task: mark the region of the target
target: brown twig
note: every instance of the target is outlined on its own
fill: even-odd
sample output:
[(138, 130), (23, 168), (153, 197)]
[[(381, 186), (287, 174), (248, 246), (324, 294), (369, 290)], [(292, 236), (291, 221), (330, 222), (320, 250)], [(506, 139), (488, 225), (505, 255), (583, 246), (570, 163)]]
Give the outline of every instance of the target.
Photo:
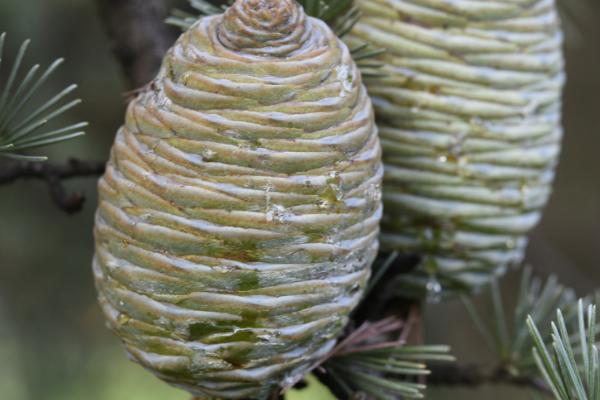
[(136, 88), (141, 87), (154, 78), (160, 66), (162, 58), (176, 37), (176, 30), (163, 23), (167, 15), (163, 0), (95, 0), (99, 10), (106, 32), (110, 39), (114, 54), (120, 63), (129, 82), (129, 88)]
[[(346, 336), (339, 341), (335, 348), (316, 364), (312, 372), (318, 378), (320, 382), (327, 386), (336, 397), (340, 399), (347, 399), (347, 393), (345, 389), (341, 387), (339, 383), (325, 365), (327, 361), (334, 358), (365, 351), (379, 349), (392, 348), (402, 345), (402, 332), (411, 328), (404, 321), (396, 317), (390, 317), (374, 322), (365, 322), (359, 327), (352, 331), (348, 332)], [(389, 338), (399, 338), (390, 341)]]
[[(372, 323), (367, 322), (348, 334), (319, 364), (313, 372), (318, 379), (341, 399), (348, 395), (335, 378), (331, 376), (325, 364), (329, 359), (368, 350), (383, 348), (393, 348), (404, 343), (421, 319), (421, 315), (417, 307), (412, 307), (405, 321), (392, 317)], [(473, 388), (485, 385), (493, 385), (504, 384), (524, 388), (530, 388), (549, 395), (549, 390), (540, 377), (512, 374), (509, 369), (501, 366), (493, 369), (480, 365), (434, 364), (430, 366), (431, 374), (421, 382), (424, 384), (446, 386), (460, 386)], [(391, 341), (385, 339), (390, 336), (398, 339)]]
[(337, 356), (347, 355), (349, 354), (377, 349), (394, 347), (402, 344), (402, 340), (387, 341), (372, 343), (373, 339), (381, 338), (390, 333), (403, 331), (405, 326), (405, 322), (395, 317), (389, 317), (385, 319), (373, 323), (367, 322), (351, 333), (337, 345), (327, 357), (327, 359)]
[(6, 185), (21, 180), (42, 180), (47, 183), (50, 195), (55, 204), (62, 210), (69, 214), (79, 212), (82, 208), (86, 198), (80, 193), (75, 193), (69, 194), (66, 190), (63, 184), (64, 180), (81, 177), (99, 176), (104, 172), (105, 166), (105, 162), (95, 161), (83, 161), (75, 159), (71, 159), (65, 164), (61, 165), (46, 163), (17, 161), (3, 162), (0, 166), (0, 185)]

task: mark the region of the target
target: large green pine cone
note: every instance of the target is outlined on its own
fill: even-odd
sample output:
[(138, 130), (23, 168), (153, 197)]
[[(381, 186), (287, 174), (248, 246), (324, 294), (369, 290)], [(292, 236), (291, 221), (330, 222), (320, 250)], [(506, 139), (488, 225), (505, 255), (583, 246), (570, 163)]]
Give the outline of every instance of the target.
[(382, 212), (380, 187), (383, 173), (380, 150), (371, 104), (348, 50), (322, 21), (307, 17), (294, 0), (239, 0), (226, 14), (203, 18), (181, 37), (166, 56), (161, 72), (150, 88), (130, 104), (124, 126), (118, 132), (106, 173), (99, 183), (100, 201), (96, 222), (95, 278), (102, 307), (111, 328), (119, 335), (133, 359), (163, 379), (198, 396), (232, 399), (263, 396), (277, 384), (287, 384), (302, 376), (313, 363), (328, 353), (362, 294), (378, 247), (379, 222)]
[(353, 45), (366, 41), (388, 50), (382, 57), (384, 79), (367, 79), (366, 84), (373, 101), (379, 126), (385, 167), (382, 248), (421, 253), (425, 256), (419, 271), (402, 279), (408, 287), (437, 289), (436, 277), (446, 287), (473, 288), (502, 272), (506, 266), (521, 263), (527, 242), (526, 235), (537, 223), (550, 194), (561, 141), (561, 95), (564, 79), (560, 22), (553, 0), (358, 0), (364, 15), (348, 40)]

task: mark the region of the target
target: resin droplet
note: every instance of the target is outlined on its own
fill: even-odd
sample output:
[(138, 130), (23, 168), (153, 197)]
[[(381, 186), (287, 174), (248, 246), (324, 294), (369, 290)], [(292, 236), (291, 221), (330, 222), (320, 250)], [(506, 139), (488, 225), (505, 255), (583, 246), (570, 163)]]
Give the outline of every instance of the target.
[(442, 298), (442, 286), (438, 280), (434, 277), (431, 277), (426, 285), (426, 299), (427, 303), (432, 304), (437, 304), (441, 302)]

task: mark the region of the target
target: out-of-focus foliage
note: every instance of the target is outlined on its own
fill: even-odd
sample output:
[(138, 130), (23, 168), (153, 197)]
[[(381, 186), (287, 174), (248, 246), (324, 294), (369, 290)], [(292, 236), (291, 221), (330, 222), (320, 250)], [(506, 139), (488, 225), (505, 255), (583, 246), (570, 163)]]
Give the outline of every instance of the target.
[(301, 389), (294, 389), (289, 391), (286, 395), (286, 400), (316, 400), (314, 399), (323, 400), (337, 400), (329, 390), (329, 389), (319, 382), (313, 375), (309, 375), (306, 380), (307, 386)]
[[(545, 281), (532, 275), (532, 268), (526, 268), (522, 274), (516, 307), (507, 313), (505, 309), (506, 302), (500, 289), (497, 281), (492, 282), (488, 287), (485, 293), (490, 300), (492, 313), (483, 313), (478, 310), (469, 296), (463, 295), (461, 299), (472, 320), (474, 326), (481, 334), (488, 345), (497, 355), (499, 363), (504, 366), (512, 373), (516, 375), (522, 374), (530, 375), (536, 371), (535, 362), (529, 351), (533, 344), (525, 322), (528, 315), (537, 323), (542, 324), (549, 323), (555, 310), (560, 307), (567, 307), (576, 299), (573, 291), (558, 283), (556, 276), (552, 276)], [(568, 316), (571, 321), (574, 316), (574, 309), (569, 309)], [(546, 335), (543, 340), (548, 341), (550, 335)], [(486, 319), (483, 315), (491, 316)]]
[[(516, 376), (533, 376), (537, 374), (536, 360), (530, 350), (534, 345), (534, 341), (530, 334), (530, 329), (525, 322), (528, 318), (534, 325), (543, 326), (550, 324), (556, 309), (563, 309), (562, 318), (568, 326), (574, 325), (578, 319), (578, 312), (575, 291), (560, 284), (557, 277), (553, 275), (544, 281), (538, 277), (533, 276), (533, 270), (528, 267), (523, 271), (515, 307), (506, 311), (505, 307), (507, 294), (503, 294), (497, 281), (490, 284), (485, 296), (490, 300), (492, 312), (484, 314), (491, 317), (485, 318), (483, 313), (476, 308), (471, 298), (465, 295), (460, 297), (470, 316), (474, 326), (480, 333), (490, 348), (497, 354), (498, 362), (507, 372)], [(544, 344), (553, 341), (552, 332), (544, 330), (540, 337)], [(598, 296), (594, 295), (581, 300), (587, 305), (595, 301)]]

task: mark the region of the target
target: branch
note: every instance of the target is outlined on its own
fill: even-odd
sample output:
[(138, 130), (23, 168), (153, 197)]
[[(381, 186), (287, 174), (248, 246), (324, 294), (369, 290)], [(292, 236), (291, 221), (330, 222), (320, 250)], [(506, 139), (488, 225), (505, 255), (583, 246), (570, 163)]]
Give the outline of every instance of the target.
[[(114, 53), (122, 67), (131, 87), (140, 87), (153, 79), (160, 66), (163, 56), (175, 38), (175, 32), (165, 24), (166, 11), (161, 0), (95, 0), (107, 32), (111, 40)], [(8, 162), (0, 164), (0, 185), (12, 183), (18, 180), (38, 179), (46, 182), (52, 199), (59, 208), (69, 214), (80, 212), (86, 199), (81, 193), (68, 194), (62, 182), (70, 178), (101, 175), (104, 171), (105, 162), (85, 161), (70, 159), (66, 165), (55, 165), (46, 163), (20, 162)]]
[(521, 376), (513, 374), (504, 367), (500, 367), (490, 370), (480, 365), (471, 364), (465, 365), (452, 364), (450, 365), (436, 365), (431, 367), (432, 374), (427, 378), (427, 383), (431, 385), (448, 386), (464, 386), (473, 388), (491, 384), (504, 384), (524, 388), (530, 388), (546, 394), (552, 394), (541, 378), (533, 376)]
[(141, 87), (153, 79), (158, 71), (164, 55), (176, 37), (176, 31), (164, 23), (167, 13), (162, 0), (95, 0), (106, 32), (110, 39), (114, 55), (119, 61), (128, 80), (130, 89)]
[(70, 159), (65, 165), (59, 165), (46, 163), (21, 161), (7, 162), (0, 164), (0, 185), (4, 185), (13, 183), (19, 180), (30, 180), (34, 179), (46, 181), (50, 195), (55, 204), (62, 210), (69, 214), (73, 214), (81, 210), (85, 201), (85, 197), (80, 193), (68, 194), (62, 182), (70, 178), (97, 176), (101, 175), (104, 171), (105, 167), (105, 161), (83, 161), (75, 159)]
[(397, 334), (390, 336), (396, 338), (393, 342), (375, 343), (370, 343), (374, 348), (382, 345), (387, 348), (404, 343), (406, 336), (411, 332), (411, 324), (407, 323), (400, 319), (391, 317), (374, 323), (366, 322), (354, 330), (348, 331), (345, 336), (341, 337), (334, 349), (321, 360), (320, 363), (312, 372), (319, 381), (328, 388), (337, 399), (345, 399), (348, 397), (347, 388), (343, 387), (339, 380), (334, 377), (324, 364), (329, 360), (338, 355), (349, 354), (361, 351), (369, 345), (368, 341), (378, 338), (388, 336), (392, 333)]

